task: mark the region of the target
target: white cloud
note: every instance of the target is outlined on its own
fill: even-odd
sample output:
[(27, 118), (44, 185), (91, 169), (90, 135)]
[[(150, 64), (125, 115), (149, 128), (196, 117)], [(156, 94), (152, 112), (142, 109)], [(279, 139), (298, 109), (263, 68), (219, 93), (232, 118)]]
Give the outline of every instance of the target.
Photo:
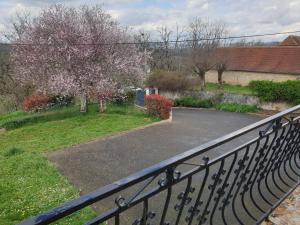
[(183, 25), (187, 25), (195, 16), (219, 20), (225, 22), (232, 35), (247, 34), (254, 34), (272, 32), (278, 32), (296, 30), (300, 30), (300, 0), (286, 0), (284, 5), (281, 0), (269, 0), (265, 1), (257, 0), (180, 0), (155, 0), (151, 1), (147, 0), (112, 0), (108, 1), (100, 0), (65, 0), (61, 1), (57, 0), (0, 0), (0, 30), (3, 30), (4, 25), (8, 23), (8, 19), (18, 10), (22, 10), (26, 9), (38, 14), (40, 9), (52, 3), (63, 3), (68, 5), (77, 6), (81, 4), (103, 4), (104, 8), (116, 19), (122, 24), (137, 29), (142, 29), (154, 31), (161, 26), (167, 26), (171, 28), (175, 28), (176, 24)]

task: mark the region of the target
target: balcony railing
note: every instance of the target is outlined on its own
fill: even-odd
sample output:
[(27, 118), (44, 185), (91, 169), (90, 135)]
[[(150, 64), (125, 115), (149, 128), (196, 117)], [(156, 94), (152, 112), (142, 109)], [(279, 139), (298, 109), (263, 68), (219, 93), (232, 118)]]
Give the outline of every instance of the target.
[[(299, 185), (300, 169), (300, 118), (296, 111), (300, 109), (299, 105), (219, 138), (150, 167), (79, 198), (53, 210), (21, 223), (22, 225), (49, 224), (74, 213), (88, 206), (96, 207), (99, 213), (97, 217), (85, 224), (128, 224), (139, 225), (158, 224), (162, 225), (173, 224), (214, 224), (218, 225), (249, 224), (259, 224)], [(220, 154), (220, 150), (225, 153)]]

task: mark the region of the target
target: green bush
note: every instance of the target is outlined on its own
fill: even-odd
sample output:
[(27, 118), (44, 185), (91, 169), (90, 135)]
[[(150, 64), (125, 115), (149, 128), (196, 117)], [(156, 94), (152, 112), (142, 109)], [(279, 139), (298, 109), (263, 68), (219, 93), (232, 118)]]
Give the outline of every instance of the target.
[(202, 108), (209, 108), (213, 106), (213, 104), (211, 100), (207, 99), (202, 99), (197, 97), (187, 96), (188, 97), (183, 97), (176, 99), (175, 98), (174, 104), (175, 108), (177, 106), (187, 107)]
[(300, 102), (300, 81), (296, 80), (294, 81), (277, 82), (269, 81), (251, 81), (249, 85), (249, 86), (256, 94), (261, 100), (266, 101), (285, 101), (292, 104), (299, 104)]
[(215, 106), (217, 110), (223, 111), (236, 112), (244, 113), (251, 112), (257, 112), (258, 110), (257, 106), (255, 105), (249, 105), (234, 103), (221, 103)]

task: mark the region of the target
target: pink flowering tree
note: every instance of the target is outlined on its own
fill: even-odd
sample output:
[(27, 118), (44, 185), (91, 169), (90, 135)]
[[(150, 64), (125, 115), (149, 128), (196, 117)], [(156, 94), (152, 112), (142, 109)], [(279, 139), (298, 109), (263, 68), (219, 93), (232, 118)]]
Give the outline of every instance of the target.
[(60, 5), (56, 5), (44, 10), (39, 16), (31, 20), (26, 19), (26, 23), (23, 21), (14, 24), (16, 35), (10, 35), (12, 44), (12, 59), (16, 78), (23, 83), (33, 83), (37, 90), (43, 93), (64, 94), (80, 96), (81, 102), (81, 112), (87, 112), (87, 99), (93, 92), (97, 91), (102, 102), (122, 92), (121, 90), (124, 86), (133, 85), (142, 81), (144, 74), (143, 66), (146, 59), (149, 55), (144, 52), (140, 52), (136, 46), (131, 44), (123, 44), (133, 41), (127, 29), (122, 27), (98, 6), (94, 7), (84, 6), (80, 8), (67, 7)]

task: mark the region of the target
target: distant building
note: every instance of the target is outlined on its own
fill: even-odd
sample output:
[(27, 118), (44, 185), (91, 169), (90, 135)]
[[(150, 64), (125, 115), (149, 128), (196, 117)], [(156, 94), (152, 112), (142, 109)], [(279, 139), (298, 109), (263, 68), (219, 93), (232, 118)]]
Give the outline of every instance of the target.
[[(235, 47), (223, 48), (218, 50), (224, 59), (223, 60), (227, 65), (227, 71), (223, 73), (223, 79), (225, 83), (247, 85), (252, 80), (267, 80), (280, 81), (300, 79), (300, 36), (288, 36), (279, 46), (239, 47)], [(208, 71), (206, 78), (208, 82), (217, 82), (217, 71)]]
[(282, 41), (280, 45), (283, 46), (300, 46), (300, 36), (291, 35), (289, 36), (283, 41)]

